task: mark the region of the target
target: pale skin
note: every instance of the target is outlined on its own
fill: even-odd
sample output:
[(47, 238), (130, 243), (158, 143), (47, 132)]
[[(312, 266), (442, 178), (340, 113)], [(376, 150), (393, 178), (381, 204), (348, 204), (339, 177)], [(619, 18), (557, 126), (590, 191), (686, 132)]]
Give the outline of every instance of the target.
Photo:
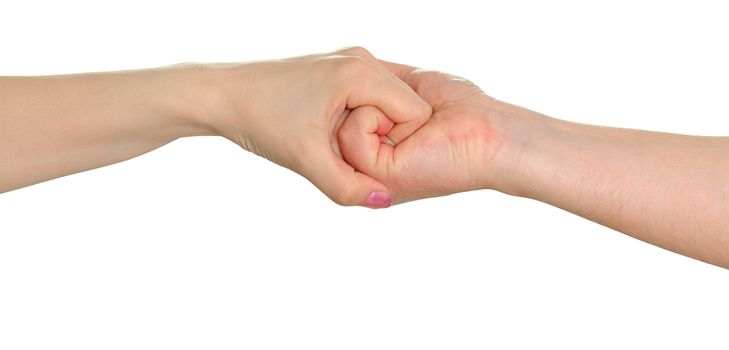
[(2, 77), (0, 85), (0, 192), (129, 159), (182, 137), (198, 135), (221, 135), (253, 152), (302, 174), (338, 204), (383, 208), (395, 203), (471, 190), (492, 189), (549, 203), (652, 244), (729, 269), (729, 204), (729, 138), (689, 136), (585, 125), (559, 120), (491, 98), (471, 82), (447, 74), (379, 61), (361, 47), (336, 52), (283, 60), (241, 64), (173, 66), (154, 70), (47, 77)]
[(386, 132), (391, 124), (380, 110), (365, 106), (354, 110), (339, 130), (339, 142), (343, 157), (357, 169), (381, 181), (393, 195), (396, 203), (468, 190), (493, 189), (512, 195), (530, 198), (556, 206), (660, 247), (729, 269), (729, 138), (690, 136), (585, 125), (556, 119), (491, 98), (472, 83), (461, 78), (438, 72), (421, 70), (399, 64), (385, 63), (397, 75), (433, 106), (433, 115), (423, 127), (395, 147), (379, 141), (378, 133)]
[(398, 143), (426, 122), (433, 110), (416, 93), (364, 50), (356, 47), (331, 53), (281, 60), (240, 64), (181, 65), (150, 70), (43, 77), (1, 77), (0, 83), (0, 193), (54, 178), (126, 160), (150, 151), (181, 137), (201, 135), (222, 135), (244, 148), (303, 175), (334, 201), (343, 205), (361, 205), (375, 208), (388, 207), (392, 199), (385, 186), (378, 181), (355, 170), (339, 157), (336, 145), (336, 131), (351, 109), (364, 105), (372, 105), (385, 112), (396, 124), (387, 137)]

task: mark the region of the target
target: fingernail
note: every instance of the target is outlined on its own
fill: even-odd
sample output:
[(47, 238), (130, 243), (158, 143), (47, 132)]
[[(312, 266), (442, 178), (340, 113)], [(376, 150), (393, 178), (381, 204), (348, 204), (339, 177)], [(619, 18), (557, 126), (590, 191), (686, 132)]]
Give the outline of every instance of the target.
[(390, 195), (383, 192), (372, 192), (367, 199), (367, 205), (372, 208), (385, 208), (389, 207), (392, 203), (392, 198)]

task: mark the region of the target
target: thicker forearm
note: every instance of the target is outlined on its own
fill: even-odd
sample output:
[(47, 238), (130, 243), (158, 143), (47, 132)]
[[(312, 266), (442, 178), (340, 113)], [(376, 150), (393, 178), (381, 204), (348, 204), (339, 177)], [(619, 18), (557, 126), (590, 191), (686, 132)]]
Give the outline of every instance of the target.
[(512, 168), (512, 176), (501, 189), (505, 192), (535, 199), (564, 209), (637, 238), (673, 251), (729, 268), (729, 225), (725, 225), (729, 214), (729, 138), (689, 136), (586, 125), (557, 120), (526, 111), (534, 121), (522, 135)]
[(0, 193), (50, 179), (122, 161), (147, 152), (183, 136), (209, 134), (207, 128), (199, 121), (205, 107), (203, 85), (206, 76), (200, 67), (177, 67), (150, 70), (41, 77), (0, 77)]

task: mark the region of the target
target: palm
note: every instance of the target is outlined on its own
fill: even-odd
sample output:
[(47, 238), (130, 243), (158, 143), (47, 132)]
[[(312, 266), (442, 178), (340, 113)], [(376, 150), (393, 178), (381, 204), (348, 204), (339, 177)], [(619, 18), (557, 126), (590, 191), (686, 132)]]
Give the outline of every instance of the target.
[(489, 161), (495, 152), (498, 137), (487, 119), (486, 109), (492, 99), (484, 94), (477, 86), (466, 80), (440, 72), (416, 70), (410, 67), (385, 63), (401, 80), (409, 85), (427, 102), (432, 106), (434, 113), (428, 122), (394, 148), (376, 141), (378, 137), (366, 139), (357, 137), (358, 133), (370, 132), (357, 127), (356, 119), (364, 120), (376, 113), (383, 119), (388, 119), (375, 109), (353, 111), (351, 115), (352, 121), (346, 121), (340, 132), (346, 134), (340, 141), (343, 157), (357, 169), (381, 181), (393, 195), (396, 202), (400, 202), (482, 188)]
[(401, 78), (414, 88), (421, 97), (433, 106), (434, 113), (430, 120), (410, 137), (394, 148), (392, 165), (382, 180), (399, 201), (404, 201), (481, 188), (486, 164), (492, 152), (493, 136), (484, 112), (484, 102), (489, 99), (479, 88), (472, 83), (457, 77), (437, 72), (416, 70), (409, 73)]

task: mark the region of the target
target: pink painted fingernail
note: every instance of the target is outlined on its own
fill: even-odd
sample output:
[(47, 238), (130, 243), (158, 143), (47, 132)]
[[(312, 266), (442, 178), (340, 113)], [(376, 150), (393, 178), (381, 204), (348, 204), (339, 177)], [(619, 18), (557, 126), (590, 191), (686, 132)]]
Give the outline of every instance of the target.
[(390, 195), (383, 192), (372, 192), (367, 199), (367, 205), (372, 208), (385, 208), (389, 207), (392, 203), (392, 198)]

